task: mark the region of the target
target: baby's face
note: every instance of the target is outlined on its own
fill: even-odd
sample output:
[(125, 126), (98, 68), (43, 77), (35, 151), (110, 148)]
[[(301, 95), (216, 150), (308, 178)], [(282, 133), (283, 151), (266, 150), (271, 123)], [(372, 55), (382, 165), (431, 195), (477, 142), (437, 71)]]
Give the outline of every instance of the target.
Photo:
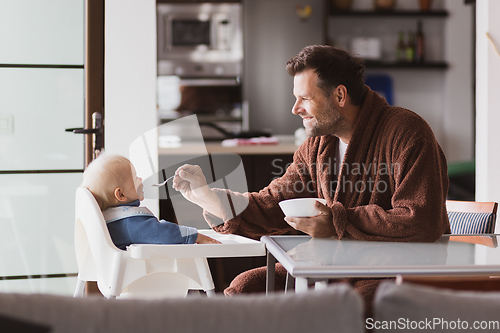
[(144, 198), (144, 193), (143, 189), (142, 178), (138, 177), (134, 166), (131, 163), (131, 170), (133, 185), (133, 189), (132, 187), (127, 190), (127, 197), (133, 201), (137, 200), (138, 198), (141, 202)]

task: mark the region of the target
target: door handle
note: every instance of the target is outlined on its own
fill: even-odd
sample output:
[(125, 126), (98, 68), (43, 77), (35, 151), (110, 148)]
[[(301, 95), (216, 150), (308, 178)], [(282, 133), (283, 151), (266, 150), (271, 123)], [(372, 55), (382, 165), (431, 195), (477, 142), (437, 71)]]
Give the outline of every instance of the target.
[(79, 128), (68, 128), (64, 130), (67, 132), (72, 132), (76, 134), (94, 134), (100, 132), (102, 132), (102, 128), (93, 128), (89, 129)]
[(66, 128), (65, 131), (68, 132), (72, 132), (75, 134), (93, 134), (93, 141), (92, 146), (93, 154), (93, 158), (97, 157), (104, 146), (103, 133), (104, 135), (103, 125), (103, 121), (101, 113), (95, 111), (92, 115), (93, 128)]

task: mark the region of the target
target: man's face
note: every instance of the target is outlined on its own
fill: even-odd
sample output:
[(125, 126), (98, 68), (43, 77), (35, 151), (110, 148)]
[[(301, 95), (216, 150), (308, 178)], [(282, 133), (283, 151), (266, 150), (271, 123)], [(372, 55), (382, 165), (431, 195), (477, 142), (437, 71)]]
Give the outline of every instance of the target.
[(298, 115), (302, 118), (306, 133), (309, 137), (324, 135), (340, 135), (345, 129), (345, 120), (341, 114), (335, 106), (333, 98), (333, 90), (331, 96), (326, 96), (321, 88), (317, 85), (318, 79), (317, 75), (312, 68), (299, 73), (294, 76), (294, 84), (293, 93), (296, 98), (296, 101), (292, 109), (293, 114)]

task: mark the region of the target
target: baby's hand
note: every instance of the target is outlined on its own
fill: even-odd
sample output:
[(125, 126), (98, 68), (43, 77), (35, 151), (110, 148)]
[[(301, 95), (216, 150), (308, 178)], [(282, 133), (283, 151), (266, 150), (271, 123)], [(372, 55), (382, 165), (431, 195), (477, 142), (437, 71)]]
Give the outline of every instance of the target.
[(221, 244), (221, 242), (210, 237), (204, 235), (200, 233), (199, 232), (196, 241), (197, 244)]

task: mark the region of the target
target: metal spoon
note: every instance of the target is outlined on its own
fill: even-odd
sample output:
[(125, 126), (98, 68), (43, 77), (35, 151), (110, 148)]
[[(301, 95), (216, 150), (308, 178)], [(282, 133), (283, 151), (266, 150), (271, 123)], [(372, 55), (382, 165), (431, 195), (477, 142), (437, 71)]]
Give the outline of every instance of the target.
[(151, 184), (151, 186), (158, 187), (164, 186), (167, 182), (169, 180), (173, 178), (174, 178), (175, 175), (172, 176), (168, 178), (164, 181), (162, 183), (156, 184)]

